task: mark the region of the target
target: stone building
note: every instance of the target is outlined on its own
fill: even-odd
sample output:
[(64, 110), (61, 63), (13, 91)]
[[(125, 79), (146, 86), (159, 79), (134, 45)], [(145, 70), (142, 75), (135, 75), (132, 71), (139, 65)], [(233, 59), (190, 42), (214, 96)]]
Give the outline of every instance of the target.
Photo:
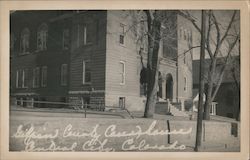
[[(42, 104), (27, 103), (22, 100), (31, 100), (65, 102), (73, 102), (80, 101), (83, 97), (84, 102), (90, 104), (101, 104), (108, 106), (125, 108), (131, 111), (143, 111), (145, 103), (145, 92), (146, 86), (142, 81), (143, 69), (146, 65), (147, 42), (145, 37), (140, 39), (146, 32), (146, 23), (134, 23), (144, 16), (142, 12), (121, 10), (96, 11), (16, 11), (10, 15), (11, 26), (10, 31), (10, 60), (11, 64), (10, 91), (11, 101), (20, 100), (21, 105), (26, 106), (41, 106)], [(159, 82), (158, 93), (159, 101), (166, 101), (167, 98), (173, 103), (181, 103), (184, 110), (185, 101), (192, 101), (192, 52), (188, 50), (192, 43), (192, 29), (183, 18), (177, 15), (175, 11), (164, 11), (168, 21), (164, 23), (162, 27), (172, 29), (165, 34), (171, 33), (171, 37), (166, 36), (160, 41), (159, 58)], [(42, 105), (48, 108), (50, 105)]]

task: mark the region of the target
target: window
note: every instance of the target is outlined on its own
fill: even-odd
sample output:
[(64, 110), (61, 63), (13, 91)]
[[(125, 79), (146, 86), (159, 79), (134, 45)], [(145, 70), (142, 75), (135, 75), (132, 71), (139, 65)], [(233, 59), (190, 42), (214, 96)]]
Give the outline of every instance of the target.
[(184, 91), (188, 90), (187, 89), (187, 79), (188, 78), (184, 77)]
[(27, 84), (28, 80), (27, 82), (28, 75), (28, 71), (27, 69), (23, 69), (21, 70), (17, 70), (16, 73), (16, 88), (27, 88)]
[(29, 44), (30, 32), (28, 28), (26, 28), (21, 32), (20, 43), (20, 49), (21, 53), (25, 53), (28, 52), (29, 48)]
[(120, 73), (119, 77), (120, 75), (120, 84), (123, 85), (125, 84), (125, 62), (124, 61), (120, 61), (119, 65), (120, 65), (119, 67)]
[(125, 25), (121, 24), (120, 23), (119, 34), (119, 43), (123, 45), (125, 44)]
[(37, 68), (33, 69), (33, 86), (34, 88), (38, 88), (39, 86), (40, 72), (40, 68), (39, 67), (35, 67)]
[(62, 64), (61, 67), (61, 84), (62, 86), (66, 86), (67, 85), (68, 71), (68, 65), (66, 64)]
[(185, 28), (184, 31), (184, 40), (187, 40), (187, 32)]
[(20, 88), (21, 86), (21, 77), (20, 70), (17, 70), (16, 73), (16, 88)]
[(42, 71), (41, 76), (41, 85), (42, 87), (46, 87), (47, 85), (47, 66), (43, 66), (42, 69), (41, 73)]
[(125, 97), (119, 97), (119, 106), (121, 109), (125, 109)]
[(83, 61), (83, 73), (82, 71), (83, 75), (82, 77), (83, 81), (82, 80), (83, 84), (90, 83), (91, 81), (91, 72), (90, 65), (90, 61)]
[(188, 33), (189, 36), (187, 37), (189, 37), (188, 40), (189, 47), (193, 46), (192, 45), (192, 33), (191, 29)]
[(77, 47), (80, 47), (80, 25), (78, 23), (77, 28)]
[(48, 31), (48, 26), (46, 24), (42, 24), (38, 29), (37, 36), (37, 49), (40, 51), (45, 50), (47, 49), (47, 45)]
[(25, 69), (23, 70), (22, 71), (22, 88), (27, 88), (28, 76), (28, 71), (29, 70)]
[(69, 49), (70, 45), (69, 47), (70, 43), (70, 38), (69, 29), (64, 29), (63, 32), (63, 50), (65, 50)]
[(87, 23), (89, 24), (85, 24), (83, 28), (83, 37), (84, 35), (83, 40), (84, 45), (87, 45), (92, 43), (93, 41), (93, 34), (92, 36), (93, 32), (93, 25), (92, 27), (91, 23)]

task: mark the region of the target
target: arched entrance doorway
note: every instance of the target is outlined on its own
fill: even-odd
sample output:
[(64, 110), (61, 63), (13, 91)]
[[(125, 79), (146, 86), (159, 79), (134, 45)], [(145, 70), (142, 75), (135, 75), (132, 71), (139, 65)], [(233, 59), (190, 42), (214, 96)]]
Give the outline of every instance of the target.
[(170, 73), (166, 75), (166, 99), (169, 99), (171, 102), (173, 98), (173, 79), (171, 74)]

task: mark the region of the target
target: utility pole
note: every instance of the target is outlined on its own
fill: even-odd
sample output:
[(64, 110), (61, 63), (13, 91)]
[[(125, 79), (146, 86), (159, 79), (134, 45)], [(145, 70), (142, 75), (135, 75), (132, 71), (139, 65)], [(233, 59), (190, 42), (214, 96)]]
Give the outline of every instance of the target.
[(201, 25), (201, 41), (200, 58), (200, 69), (199, 82), (200, 80), (199, 87), (199, 100), (198, 109), (197, 124), (196, 137), (196, 141), (194, 150), (198, 152), (201, 146), (202, 136), (202, 129), (203, 111), (203, 104), (204, 86), (204, 63), (205, 53), (205, 49), (206, 27), (206, 11), (202, 10)]

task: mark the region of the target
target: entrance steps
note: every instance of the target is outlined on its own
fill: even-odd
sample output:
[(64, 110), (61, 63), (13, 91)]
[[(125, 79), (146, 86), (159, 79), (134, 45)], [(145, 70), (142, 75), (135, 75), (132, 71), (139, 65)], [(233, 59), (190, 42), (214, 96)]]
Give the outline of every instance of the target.
[(182, 111), (181, 111), (174, 106), (175, 105), (170, 104), (170, 112), (173, 116), (177, 116), (188, 117), (189, 116), (186, 112)]
[(186, 117), (190, 116), (184, 111), (182, 111), (178, 108), (180, 108), (179, 104), (175, 103), (167, 103), (166, 101), (164, 102), (157, 102), (156, 106), (155, 107), (155, 113), (157, 114), (166, 115), (179, 116)]

